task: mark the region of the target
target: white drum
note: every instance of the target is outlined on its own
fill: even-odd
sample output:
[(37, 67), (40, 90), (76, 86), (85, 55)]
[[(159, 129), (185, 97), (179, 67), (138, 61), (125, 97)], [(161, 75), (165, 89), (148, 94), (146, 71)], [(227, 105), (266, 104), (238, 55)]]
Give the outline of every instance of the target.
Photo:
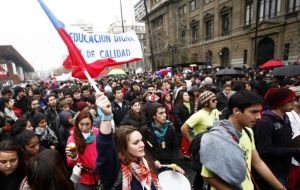
[(166, 170), (168, 171), (161, 172), (158, 176), (159, 182), (162, 187), (163, 190), (191, 190), (191, 185), (188, 179), (183, 175), (181, 173), (175, 172), (171, 170)]

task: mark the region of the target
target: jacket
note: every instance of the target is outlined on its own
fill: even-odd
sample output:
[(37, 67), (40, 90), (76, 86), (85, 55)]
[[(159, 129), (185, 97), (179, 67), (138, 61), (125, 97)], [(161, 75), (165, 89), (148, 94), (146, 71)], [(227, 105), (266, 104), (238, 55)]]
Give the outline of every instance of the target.
[(112, 110), (113, 114), (113, 118), (116, 126), (119, 126), (120, 125), (123, 118), (126, 114), (130, 107), (128, 101), (124, 100), (123, 99), (122, 106), (121, 108), (120, 105), (114, 101), (111, 102)]
[(164, 164), (169, 164), (174, 162), (175, 152), (175, 130), (171, 122), (167, 121), (164, 125), (169, 125), (165, 135), (163, 138), (163, 142), (161, 143), (158, 142), (156, 135), (152, 127), (151, 128), (151, 123), (149, 123), (141, 128), (141, 132), (145, 143), (145, 149), (148, 154), (155, 162), (157, 160)]
[[(96, 174), (94, 169), (96, 168), (96, 159), (97, 155), (96, 144), (96, 137), (99, 133), (99, 129), (95, 128), (92, 128), (95, 138), (93, 142), (89, 144), (87, 144), (83, 154), (82, 155), (78, 154), (77, 159), (71, 159), (71, 158), (67, 156), (67, 163), (69, 167), (73, 168), (77, 163), (81, 163), (81, 166), (92, 169), (92, 172), (91, 170), (84, 172), (83, 169), (80, 175), (80, 183), (87, 185), (92, 185), (97, 184), (97, 179), (99, 178)], [(70, 138), (69, 136), (67, 144), (71, 143), (75, 143), (74, 134), (75, 133), (71, 133)]]
[(271, 111), (267, 111), (263, 112), (263, 115), (262, 119), (258, 120), (253, 128), (256, 146), (257, 150), (261, 157), (268, 166), (272, 171), (276, 177), (283, 176), (287, 177), (291, 165), (291, 161), (292, 155), (296, 154), (300, 154), (300, 150), (296, 148), (292, 148), (288, 147), (292, 139), (292, 131), (289, 119), (285, 114), (283, 119), (282, 119)]
[(174, 108), (174, 123), (175, 129), (180, 131), (181, 126), (183, 125), (188, 118), (192, 115), (194, 111), (194, 107), (192, 103), (189, 105), (191, 105), (190, 110), (191, 108), (191, 112), (189, 112), (188, 108), (187, 108), (182, 104), (176, 104)]

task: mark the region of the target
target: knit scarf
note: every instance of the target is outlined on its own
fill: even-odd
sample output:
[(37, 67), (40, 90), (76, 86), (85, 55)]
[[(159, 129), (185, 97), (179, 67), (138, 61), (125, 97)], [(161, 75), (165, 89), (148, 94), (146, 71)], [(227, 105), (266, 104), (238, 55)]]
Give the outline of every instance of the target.
[(161, 186), (159, 184), (157, 176), (153, 171), (152, 173), (145, 158), (143, 156), (138, 163), (132, 162), (128, 164), (127, 165), (122, 163), (121, 165), (122, 175), (122, 190), (131, 190), (131, 187), (132, 175), (140, 182), (143, 188), (147, 190), (151, 190), (151, 187), (152, 181), (155, 186), (157, 190), (162, 190)]
[(163, 125), (162, 123), (162, 126), (158, 127), (155, 125), (155, 122), (151, 122), (151, 126), (154, 132), (156, 139), (159, 144), (163, 142), (161, 141), (163, 141), (165, 136), (167, 133), (167, 132), (171, 125), (171, 122), (170, 121), (166, 121)]

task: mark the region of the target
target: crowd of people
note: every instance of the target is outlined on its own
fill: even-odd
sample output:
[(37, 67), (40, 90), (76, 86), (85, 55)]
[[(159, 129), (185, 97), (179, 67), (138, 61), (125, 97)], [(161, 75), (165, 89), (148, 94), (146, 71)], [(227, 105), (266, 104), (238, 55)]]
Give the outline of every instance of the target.
[[(196, 190), (210, 189), (231, 190), (300, 190), (300, 146), (297, 141), (300, 130), (300, 77), (286, 78), (276, 78), (262, 72), (253, 71), (244, 76), (227, 76), (217, 77), (209, 73), (195, 73), (167, 75), (158, 77), (151, 74), (113, 78), (106, 78), (96, 81), (100, 94), (96, 92), (88, 82), (76, 81), (58, 82), (52, 79), (26, 84), (2, 87), (0, 101), (0, 187), (4, 190), (101, 190), (121, 189), (126, 190), (162, 190), (157, 174), (168, 169), (169, 164), (179, 163), (183, 159), (189, 162), (196, 162), (197, 167), (190, 165), (196, 174), (191, 186)], [(196, 152), (199, 153), (198, 163), (189, 146), (198, 138)], [(186, 168), (181, 168), (178, 164), (173, 167), (174, 171), (184, 174)]]

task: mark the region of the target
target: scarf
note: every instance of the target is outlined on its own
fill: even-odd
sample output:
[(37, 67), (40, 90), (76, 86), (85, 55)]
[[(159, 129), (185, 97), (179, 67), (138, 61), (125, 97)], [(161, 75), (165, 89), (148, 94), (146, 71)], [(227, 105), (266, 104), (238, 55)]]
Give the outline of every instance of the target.
[(167, 121), (163, 124), (161, 125), (163, 126), (157, 127), (155, 124), (155, 122), (151, 122), (151, 127), (153, 130), (157, 141), (160, 145), (163, 141), (165, 136), (171, 125), (169, 124), (172, 124), (168, 121)]
[(122, 163), (121, 165), (122, 175), (122, 190), (131, 190), (131, 187), (132, 175), (140, 182), (143, 188), (147, 190), (151, 190), (151, 187), (152, 181), (155, 186), (157, 190), (162, 190), (162, 189), (159, 184), (159, 182), (157, 176), (153, 171), (152, 173), (145, 158), (143, 156), (138, 163), (132, 162), (126, 165)]
[(4, 110), (6, 115), (15, 121), (19, 120), (18, 119), (15, 113), (11, 110), (10, 110), (6, 107), (5, 106), (5, 110)]
[(44, 141), (42, 140), (46, 141), (51, 144), (57, 144), (58, 142), (57, 137), (53, 131), (49, 128), (49, 127), (48, 125), (45, 129), (45, 132), (44, 133), (40, 135), (40, 141)]

